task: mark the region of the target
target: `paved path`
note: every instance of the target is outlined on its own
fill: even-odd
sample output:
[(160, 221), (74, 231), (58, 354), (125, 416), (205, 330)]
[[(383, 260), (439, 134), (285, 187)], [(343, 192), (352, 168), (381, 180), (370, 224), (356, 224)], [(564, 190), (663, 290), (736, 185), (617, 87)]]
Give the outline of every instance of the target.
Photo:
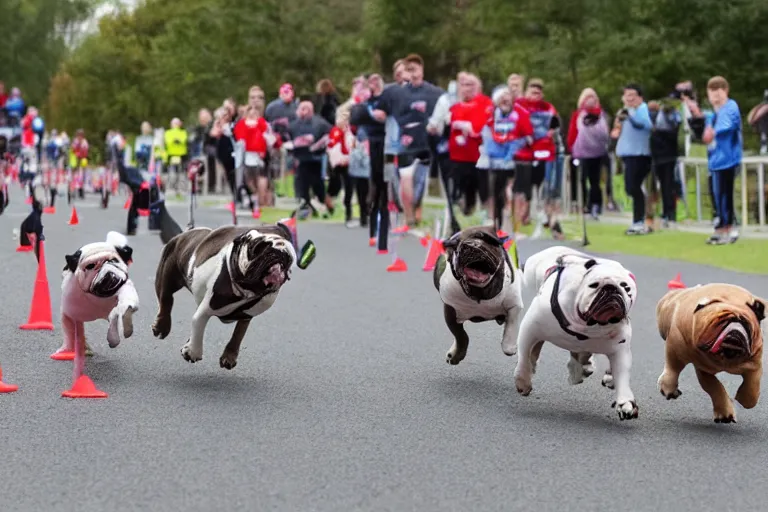
[[(178, 353), (188, 335), (193, 300), (181, 291), (177, 297), (172, 334), (162, 342), (152, 337), (149, 329), (156, 307), (152, 281), (161, 246), (156, 234), (141, 233), (133, 239), (135, 249), (132, 273), (142, 301), (134, 337), (112, 351), (104, 341), (106, 324), (88, 326), (87, 332), (97, 354), (87, 365), (87, 372), (110, 397), (104, 401), (69, 401), (59, 396), (71, 384), (71, 364), (47, 359), (62, 339), (58, 321), (54, 332), (22, 332), (17, 327), (26, 320), (35, 274), (34, 256), (15, 253), (10, 231), (20, 223), (26, 207), (16, 204), (0, 220), (0, 285), (2, 292), (0, 355), (6, 381), (21, 385), (19, 393), (0, 397), (0, 501), (3, 511), (70, 511), (74, 512), (267, 510), (286, 511), (625, 511), (761, 510), (765, 505), (768, 410), (763, 402), (750, 412), (737, 407), (738, 425), (714, 425), (707, 396), (699, 389), (691, 368), (682, 375), (683, 397), (668, 403), (656, 391), (656, 380), (663, 366), (663, 348), (654, 319), (654, 305), (678, 270), (687, 284), (723, 280), (766, 292), (768, 278), (630, 256), (619, 257), (639, 278), (640, 296), (635, 314), (633, 387), (640, 404), (640, 419), (621, 423), (610, 408), (612, 397), (595, 376), (579, 386), (567, 385), (566, 352), (546, 346), (530, 398), (518, 397), (511, 379), (515, 361), (500, 352), (501, 329), (492, 324), (470, 326), (471, 345), (467, 359), (456, 368), (444, 363), (451, 341), (429, 273), (420, 271), (425, 251), (414, 238), (405, 240), (399, 250), (412, 268), (407, 274), (386, 274), (387, 256), (375, 256), (362, 232), (335, 225), (301, 224), (300, 236), (317, 242), (318, 258), (308, 271), (297, 271), (272, 310), (252, 323), (236, 370), (220, 370), (217, 360), (232, 328), (214, 321), (209, 325), (203, 361), (191, 366)], [(68, 209), (62, 205), (58, 214), (46, 217), (47, 257), (54, 312), (59, 308), (60, 273), (65, 255), (125, 224), (119, 204), (106, 212), (83, 205), (78, 227), (67, 226)], [(228, 212), (199, 211), (198, 223), (215, 225), (227, 222)], [(522, 258), (545, 246), (547, 242), (521, 242)], [(729, 392), (735, 393), (736, 379), (727, 378)], [(183, 224), (184, 207), (172, 207)]]

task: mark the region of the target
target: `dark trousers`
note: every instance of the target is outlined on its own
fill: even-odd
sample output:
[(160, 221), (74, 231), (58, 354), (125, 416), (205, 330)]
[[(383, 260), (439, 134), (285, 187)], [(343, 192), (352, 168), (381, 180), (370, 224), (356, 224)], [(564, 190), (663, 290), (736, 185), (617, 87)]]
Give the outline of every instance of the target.
[(214, 154), (207, 154), (206, 159), (207, 173), (207, 179), (208, 189), (215, 192), (216, 184), (216, 175), (217, 177), (216, 168), (216, 159)]
[(651, 158), (648, 156), (630, 156), (621, 158), (624, 162), (625, 192), (632, 198), (633, 206), (633, 223), (642, 223), (645, 217), (645, 203), (646, 199), (645, 194), (642, 189), (643, 182), (651, 171)]
[(515, 174), (515, 170), (500, 170), (496, 171), (490, 171), (492, 176), (493, 186), (494, 208), (494, 226), (496, 231), (497, 231), (502, 229), (504, 208), (506, 201), (506, 188), (509, 180), (514, 178)]
[[(369, 184), (369, 199), (368, 203), (370, 207), (369, 228), (370, 238), (374, 238), (378, 236), (378, 250), (387, 250), (389, 223), (388, 198), (388, 185), (384, 180), (384, 168), (385, 164), (384, 145), (384, 141), (370, 140), (369, 146), (371, 173)], [(391, 163), (394, 161), (394, 157), (390, 157)]]
[(581, 170), (581, 183), (583, 199), (588, 210), (592, 211), (593, 207), (597, 206), (597, 212), (602, 213), (603, 196), (600, 184), (602, 171), (602, 166), (603, 160), (601, 156), (596, 158), (584, 158), (580, 160)]
[(325, 189), (322, 174), (322, 162), (311, 160), (299, 162), (296, 179), (297, 179), (298, 196), (306, 205), (310, 205), (311, 195), (312, 192), (320, 202), (325, 202)]
[(719, 218), (719, 222), (716, 228), (722, 228), (729, 227), (735, 224), (734, 197), (734, 186), (737, 167), (721, 170), (711, 172), (713, 189), (715, 201), (712, 203), (716, 205)]
[(654, 166), (656, 176), (660, 183), (662, 199), (662, 217), (669, 221), (676, 221), (675, 184), (676, 160), (668, 161), (656, 162)]

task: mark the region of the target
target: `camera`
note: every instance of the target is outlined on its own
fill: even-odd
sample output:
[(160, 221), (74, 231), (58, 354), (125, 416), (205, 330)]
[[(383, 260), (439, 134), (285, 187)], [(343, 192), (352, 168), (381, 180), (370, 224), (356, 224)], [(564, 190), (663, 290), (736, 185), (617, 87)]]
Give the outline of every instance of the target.
[(629, 112), (627, 108), (626, 107), (621, 109), (617, 112), (616, 118), (620, 121), (625, 121), (629, 116)]
[(676, 89), (671, 93), (670, 93), (669, 97), (674, 99), (681, 100), (685, 97), (695, 100), (695, 91), (690, 87)]

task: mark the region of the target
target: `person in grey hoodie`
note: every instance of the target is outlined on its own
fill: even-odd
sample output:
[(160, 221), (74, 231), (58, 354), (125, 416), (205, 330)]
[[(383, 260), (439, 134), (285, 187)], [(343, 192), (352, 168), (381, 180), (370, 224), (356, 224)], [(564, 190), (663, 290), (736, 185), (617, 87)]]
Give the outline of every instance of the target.
[(642, 235), (650, 233), (650, 229), (645, 223), (645, 203), (646, 199), (642, 185), (651, 170), (651, 161), (650, 140), (652, 125), (647, 104), (645, 103), (640, 86), (633, 84), (628, 84), (624, 89), (624, 93), (622, 99), (624, 106), (617, 114), (611, 134), (612, 138), (617, 139), (616, 155), (623, 160), (626, 193), (633, 199), (633, 222), (625, 234), (632, 235)]
[(419, 55), (411, 54), (404, 59), (409, 77), (409, 83), (403, 88), (392, 88), (393, 94), (386, 95), (379, 107), (386, 117), (393, 117), (399, 126), (401, 148), (398, 157), (398, 171), (400, 182), (400, 194), (407, 225), (411, 226), (420, 223), (421, 203), (426, 187), (431, 158), (426, 127), (430, 116), (444, 90), (424, 80), (424, 61)]

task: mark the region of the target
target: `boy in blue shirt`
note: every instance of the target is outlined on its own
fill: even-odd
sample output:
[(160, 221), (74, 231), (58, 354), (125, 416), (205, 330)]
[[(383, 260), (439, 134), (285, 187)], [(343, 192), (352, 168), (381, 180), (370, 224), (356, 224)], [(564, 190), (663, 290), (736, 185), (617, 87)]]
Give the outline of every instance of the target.
[(729, 85), (725, 78), (717, 76), (710, 79), (707, 85), (708, 98), (715, 111), (714, 116), (709, 118), (701, 140), (707, 145), (709, 170), (712, 177), (714, 197), (716, 203), (719, 221), (715, 228), (715, 234), (708, 239), (707, 244), (720, 245), (737, 241), (737, 234), (731, 231), (735, 221), (733, 217), (734, 208), (733, 201), (735, 177), (741, 164), (743, 148), (740, 108), (736, 102), (728, 97)]

